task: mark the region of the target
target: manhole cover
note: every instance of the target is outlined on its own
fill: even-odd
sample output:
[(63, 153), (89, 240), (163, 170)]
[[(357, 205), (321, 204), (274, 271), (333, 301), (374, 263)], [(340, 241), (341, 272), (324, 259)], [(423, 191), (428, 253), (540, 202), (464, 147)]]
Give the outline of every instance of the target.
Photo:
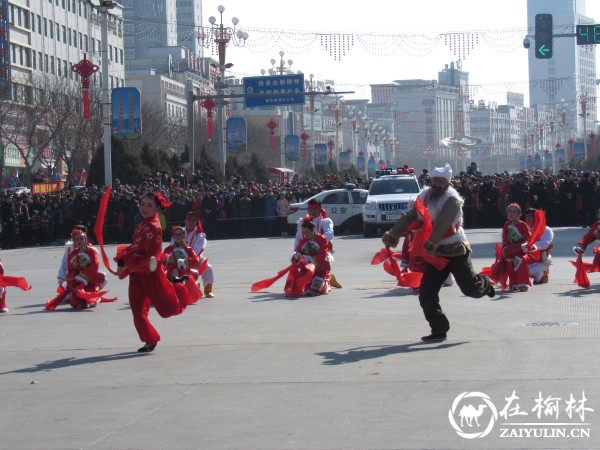
[(535, 322), (527, 323), (526, 326), (531, 327), (548, 327), (569, 326), (575, 326), (579, 325), (579, 323), (575, 321), (537, 321), (539, 322)]

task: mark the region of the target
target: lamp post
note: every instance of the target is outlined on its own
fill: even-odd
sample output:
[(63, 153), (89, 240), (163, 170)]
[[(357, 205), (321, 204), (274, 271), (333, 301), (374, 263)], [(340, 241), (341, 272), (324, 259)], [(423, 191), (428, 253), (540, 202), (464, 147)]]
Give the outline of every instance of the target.
[(104, 165), (105, 181), (104, 183), (106, 187), (112, 186), (111, 140), (111, 134), (110, 101), (108, 43), (108, 18), (109, 10), (116, 6), (116, 2), (111, 0), (99, 0), (97, 5), (91, 0), (86, 1), (92, 8), (97, 9), (101, 16), (101, 70), (102, 82), (101, 101), (103, 105), (102, 113), (104, 148)]
[(226, 52), (227, 46), (230, 42), (239, 47), (243, 47), (248, 37), (248, 33), (240, 30), (236, 31), (236, 27), (239, 22), (237, 17), (232, 17), (233, 28), (224, 26), (223, 19), (224, 6), (219, 5), (217, 9), (220, 15), (220, 20), (217, 26), (217, 19), (213, 16), (209, 17), (210, 29), (201, 31), (199, 38), (207, 48), (210, 44), (212, 40), (217, 46), (219, 62), (218, 64), (219, 74), (215, 86), (217, 93), (218, 136), (218, 141), (219, 161), (221, 173), (225, 177), (226, 152), (224, 134), (224, 109), (225, 101), (223, 97), (225, 88), (225, 70), (232, 67), (233, 63), (226, 63)]
[(579, 97), (579, 101), (581, 109), (581, 113), (579, 114), (582, 118), (583, 122), (583, 132), (584, 154), (584, 160), (587, 161), (588, 157), (587, 145), (587, 141), (586, 137), (587, 133), (587, 118), (589, 115), (588, 111), (587, 113), (588, 96), (585, 92)]
[[(285, 66), (286, 62), (283, 58), (285, 54), (284, 50), (279, 52), (280, 60), (278, 64), (276, 59), (271, 59), (270, 62), (272, 67), (269, 70), (261, 69), (261, 75), (265, 76), (266, 73), (272, 76), (280, 76), (293, 74), (291, 67), (294, 61), (290, 59), (287, 60), (288, 67)], [(285, 166), (285, 139), (288, 121), (289, 111), (287, 106), (282, 105), (281, 107), (277, 105), (277, 115), (281, 115), (283, 124), (280, 153), (280, 165), (283, 169)]]

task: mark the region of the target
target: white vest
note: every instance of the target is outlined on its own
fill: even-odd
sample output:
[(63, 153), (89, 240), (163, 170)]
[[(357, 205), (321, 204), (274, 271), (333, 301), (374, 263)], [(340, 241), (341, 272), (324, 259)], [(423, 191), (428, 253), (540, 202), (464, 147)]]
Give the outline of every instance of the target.
[[(434, 224), (438, 216), (447, 200), (452, 197), (458, 200), (459, 205), (459, 209), (455, 218), (453, 219), (451, 227), (454, 232), (448, 236), (446, 236), (446, 232), (437, 245), (444, 245), (467, 241), (462, 224), (463, 217), (462, 214), (462, 207), (464, 203), (464, 199), (460, 195), (452, 186), (449, 186), (445, 192), (435, 202), (427, 201), (427, 209), (430, 215), (431, 221)], [(419, 195), (422, 203), (425, 204), (425, 200), (431, 188), (426, 188), (421, 191)]]

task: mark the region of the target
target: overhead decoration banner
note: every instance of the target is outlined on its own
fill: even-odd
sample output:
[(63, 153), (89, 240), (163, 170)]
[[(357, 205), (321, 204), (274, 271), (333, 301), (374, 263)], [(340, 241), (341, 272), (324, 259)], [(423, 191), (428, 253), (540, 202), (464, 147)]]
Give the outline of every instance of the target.
[(316, 144), (314, 145), (315, 151), (315, 164), (318, 165), (323, 165), (327, 164), (328, 160), (327, 155), (327, 145), (325, 144)]
[(228, 152), (235, 153), (244, 153), (247, 149), (247, 132), (246, 119), (242, 118), (228, 118), (226, 124), (226, 134), (227, 140), (226, 147)]
[(300, 139), (298, 135), (287, 135), (284, 140), (285, 148), (285, 154), (286, 160), (291, 161), (298, 161), (300, 158)]

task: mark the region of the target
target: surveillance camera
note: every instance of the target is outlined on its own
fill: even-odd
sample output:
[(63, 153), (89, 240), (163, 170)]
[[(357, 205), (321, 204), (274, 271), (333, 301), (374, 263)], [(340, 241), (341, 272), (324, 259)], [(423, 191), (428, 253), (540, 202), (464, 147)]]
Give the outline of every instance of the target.
[(530, 48), (530, 41), (528, 37), (525, 37), (523, 41), (523, 47), (526, 49)]

